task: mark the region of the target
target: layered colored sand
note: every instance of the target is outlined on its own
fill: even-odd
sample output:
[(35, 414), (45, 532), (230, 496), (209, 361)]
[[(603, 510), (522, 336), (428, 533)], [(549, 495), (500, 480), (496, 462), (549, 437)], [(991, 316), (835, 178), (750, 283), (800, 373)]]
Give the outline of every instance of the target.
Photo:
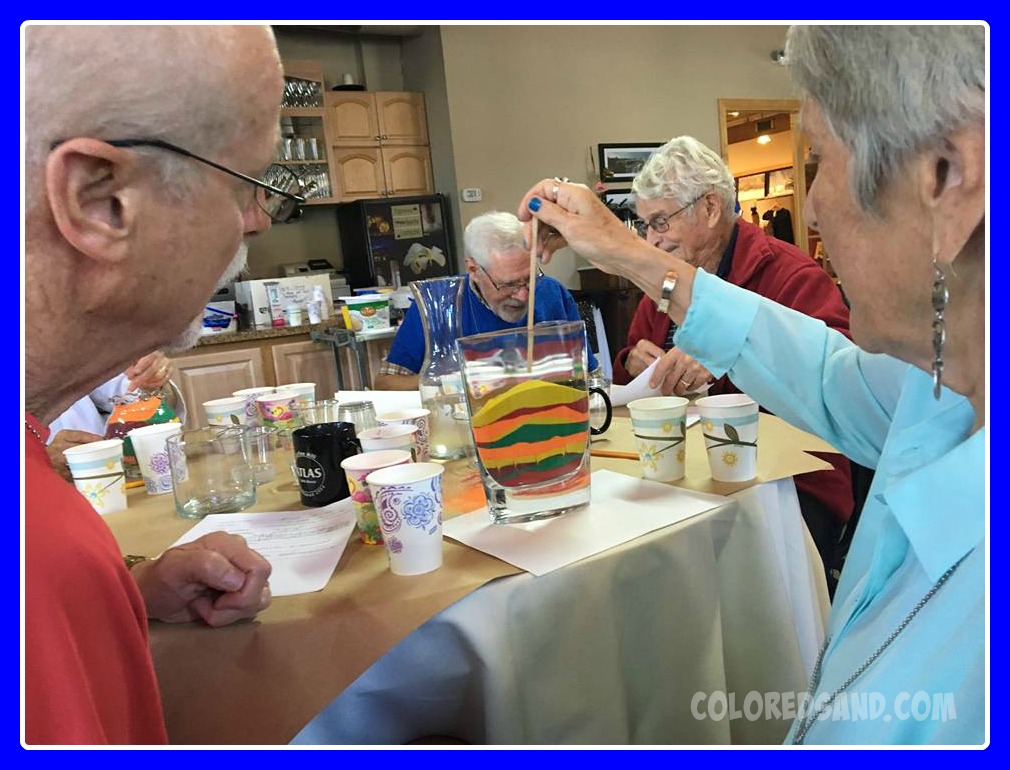
[(576, 470), (582, 462), (588, 438), (588, 399), (586, 391), (550, 382), (526, 381), (488, 399), (473, 416), (472, 425), (478, 455), (485, 469), (503, 487), (514, 487), (557, 480)]

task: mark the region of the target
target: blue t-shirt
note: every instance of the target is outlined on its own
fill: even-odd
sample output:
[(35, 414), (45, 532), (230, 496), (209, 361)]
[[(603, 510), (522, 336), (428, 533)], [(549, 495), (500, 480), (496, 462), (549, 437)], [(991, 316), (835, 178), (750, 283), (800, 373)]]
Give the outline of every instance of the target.
[[(420, 313), (413, 302), (407, 311), (394, 339), (387, 358), (387, 362), (419, 373), (424, 360), (425, 342)], [(569, 321), (583, 321), (572, 295), (560, 282), (548, 275), (537, 279), (534, 315), (534, 322), (571, 320)], [(461, 328), (463, 336), (486, 332), (522, 328), (527, 324), (525, 319), (512, 323), (501, 319), (480, 300), (471, 287), (468, 275), (463, 291), (461, 313)], [(598, 365), (595, 356), (586, 342), (589, 371), (594, 371)]]

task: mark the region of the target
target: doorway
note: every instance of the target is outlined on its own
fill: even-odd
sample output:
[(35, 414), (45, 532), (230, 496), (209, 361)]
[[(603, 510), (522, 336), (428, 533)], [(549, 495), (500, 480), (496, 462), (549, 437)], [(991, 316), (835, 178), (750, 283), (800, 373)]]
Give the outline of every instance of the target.
[[(722, 155), (737, 181), (742, 218), (765, 227), (780, 219), (779, 228), (789, 223), (795, 245), (810, 253), (809, 235), (803, 216), (806, 188), (805, 160), (807, 153), (806, 143), (798, 126), (800, 101), (795, 99), (717, 99)], [(788, 211), (789, 217), (778, 214), (784, 209)]]

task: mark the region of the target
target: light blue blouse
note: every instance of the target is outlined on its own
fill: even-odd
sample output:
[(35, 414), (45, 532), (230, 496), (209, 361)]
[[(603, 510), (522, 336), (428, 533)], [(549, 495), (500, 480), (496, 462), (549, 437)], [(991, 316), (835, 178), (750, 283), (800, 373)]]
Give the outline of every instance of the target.
[[(868, 354), (822, 323), (698, 270), (691, 305), (675, 343), (718, 376), (724, 374), (759, 403), (796, 426), (820, 436), (860, 464), (877, 469), (835, 596), (820, 679), (808, 715), (856, 674), (808, 729), (804, 744), (980, 744), (988, 740), (987, 704), (986, 453), (984, 428), (970, 435), (974, 414), (966, 398), (944, 388), (940, 401), (933, 399), (931, 376), (889, 356)], [(899, 626), (953, 565), (958, 567), (899, 633)], [(802, 721), (796, 720), (786, 741), (793, 742)], [(877, 651), (896, 632), (892, 642), (878, 656)]]

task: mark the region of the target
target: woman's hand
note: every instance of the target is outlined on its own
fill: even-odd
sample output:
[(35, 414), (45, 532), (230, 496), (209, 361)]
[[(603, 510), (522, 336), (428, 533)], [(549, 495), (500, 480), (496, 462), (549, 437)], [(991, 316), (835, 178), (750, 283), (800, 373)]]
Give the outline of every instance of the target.
[(55, 470), (66, 480), (71, 481), (72, 476), (62, 451), (79, 445), (102, 440), (103, 436), (86, 431), (65, 429), (57, 432), (46, 448), (49, 459)]
[(151, 390), (158, 390), (166, 384), (170, 378), (172, 371), (171, 361), (160, 351), (156, 351), (141, 358), (125, 372), (129, 380), (128, 389), (133, 390), (140, 388)]
[[(545, 263), (549, 261), (554, 252), (567, 245), (572, 247), (578, 254), (606, 272), (617, 273), (616, 267), (622, 255), (626, 255), (645, 243), (613, 215), (592, 190), (584, 185), (545, 179), (532, 187), (523, 198), (518, 213), (519, 220), (530, 223), (534, 215), (541, 222), (538, 231), (539, 253)], [(527, 229), (527, 243), (531, 233)]]

